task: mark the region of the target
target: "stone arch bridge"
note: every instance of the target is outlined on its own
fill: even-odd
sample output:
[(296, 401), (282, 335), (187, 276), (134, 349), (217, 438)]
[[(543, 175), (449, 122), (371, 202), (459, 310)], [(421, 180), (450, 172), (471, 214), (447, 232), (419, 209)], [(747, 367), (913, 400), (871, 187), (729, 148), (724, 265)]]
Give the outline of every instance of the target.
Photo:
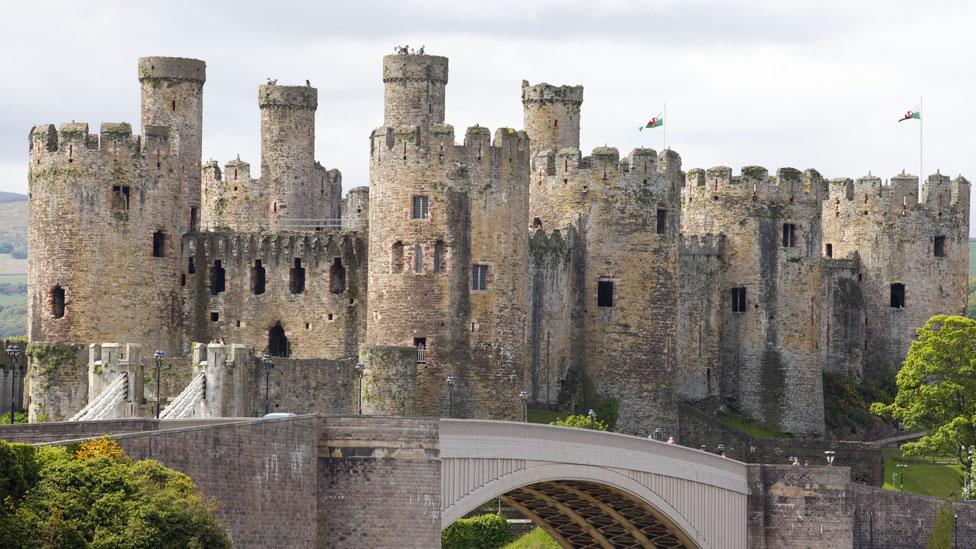
[(271, 420), (228, 418), (201, 420), (157, 420), (135, 419), (26, 425), (0, 428), (0, 438), (17, 441), (59, 443), (111, 433), (132, 458), (152, 458), (191, 476), (204, 493), (217, 501), (217, 514), (237, 547), (439, 547), (441, 530), (484, 503), (500, 498), (547, 531), (565, 547), (676, 547), (736, 549), (747, 547), (747, 465), (693, 449), (623, 435), (525, 423), (360, 416), (343, 417), (307, 415)]

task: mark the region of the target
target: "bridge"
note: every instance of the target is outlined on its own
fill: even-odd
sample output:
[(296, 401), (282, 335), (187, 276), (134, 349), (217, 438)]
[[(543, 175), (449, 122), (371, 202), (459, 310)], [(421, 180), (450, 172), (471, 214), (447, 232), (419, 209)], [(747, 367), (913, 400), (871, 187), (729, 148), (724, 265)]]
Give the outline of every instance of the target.
[(693, 449), (624, 435), (523, 423), (423, 418), (306, 415), (281, 419), (225, 418), (178, 420), (129, 419), (0, 426), (0, 440), (55, 444), (109, 434), (135, 459), (151, 458), (191, 476), (206, 497), (216, 500), (217, 518), (227, 529), (235, 547), (314, 547), (439, 548), (442, 529), (497, 497), (545, 530), (564, 547), (668, 547), (739, 549), (867, 547), (903, 548), (924, 546), (939, 510), (950, 504), (956, 514), (959, 540), (976, 536), (976, 505), (889, 492), (852, 483), (846, 467), (799, 467), (745, 464)]

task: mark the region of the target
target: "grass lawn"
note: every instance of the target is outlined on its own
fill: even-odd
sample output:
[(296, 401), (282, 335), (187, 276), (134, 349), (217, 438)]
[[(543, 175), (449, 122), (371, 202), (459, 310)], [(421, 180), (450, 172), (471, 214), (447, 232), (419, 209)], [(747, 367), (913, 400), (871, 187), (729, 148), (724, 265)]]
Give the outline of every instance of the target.
[(569, 415), (568, 413), (552, 411), (545, 409), (537, 409), (529, 408), (527, 412), (528, 418), (528, 422), (533, 423), (537, 423), (548, 424), (555, 420)]
[(742, 416), (725, 414), (720, 413), (715, 416), (720, 422), (740, 430), (755, 438), (762, 439), (777, 439), (788, 438), (787, 434), (772, 430), (752, 420)]
[(512, 542), (501, 549), (560, 549), (560, 546), (543, 530), (539, 528), (534, 529)]
[[(945, 459), (908, 457), (902, 456), (900, 448), (884, 449), (885, 462), (884, 489), (889, 490), (900, 489), (902, 469), (897, 468), (895, 464), (905, 464), (909, 466), (904, 469), (904, 491), (916, 494), (958, 499), (965, 479), (965, 474), (963, 468), (950, 458)], [(892, 474), (898, 471), (898, 486), (893, 485)]]

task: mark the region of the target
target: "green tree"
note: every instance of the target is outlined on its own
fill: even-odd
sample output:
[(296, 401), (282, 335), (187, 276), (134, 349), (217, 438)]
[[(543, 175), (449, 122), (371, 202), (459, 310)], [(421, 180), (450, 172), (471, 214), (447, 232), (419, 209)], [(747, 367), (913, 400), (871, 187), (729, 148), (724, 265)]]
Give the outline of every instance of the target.
[(976, 277), (969, 278), (968, 290), (967, 313), (967, 317), (976, 319)]
[(972, 469), (972, 458), (968, 449), (976, 445), (976, 320), (958, 316), (938, 315), (928, 320), (917, 332), (917, 339), (913, 341), (903, 366), (896, 376), (897, 392), (893, 403), (888, 404), (877, 402), (870, 407), (873, 413), (902, 422), (906, 429), (929, 433), (918, 440), (901, 446), (906, 456), (955, 456), (967, 472)]

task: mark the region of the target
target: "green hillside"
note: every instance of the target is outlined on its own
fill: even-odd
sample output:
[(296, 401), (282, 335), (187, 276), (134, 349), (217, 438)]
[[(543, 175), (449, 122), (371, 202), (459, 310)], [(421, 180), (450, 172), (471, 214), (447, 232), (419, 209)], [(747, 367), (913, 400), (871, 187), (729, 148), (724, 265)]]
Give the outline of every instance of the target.
[(976, 277), (976, 239), (971, 239), (969, 242), (969, 277), (972, 278)]
[(26, 335), (26, 312), (27, 292), (26, 288), (27, 270), (27, 197), (10, 193), (0, 193), (0, 338)]

